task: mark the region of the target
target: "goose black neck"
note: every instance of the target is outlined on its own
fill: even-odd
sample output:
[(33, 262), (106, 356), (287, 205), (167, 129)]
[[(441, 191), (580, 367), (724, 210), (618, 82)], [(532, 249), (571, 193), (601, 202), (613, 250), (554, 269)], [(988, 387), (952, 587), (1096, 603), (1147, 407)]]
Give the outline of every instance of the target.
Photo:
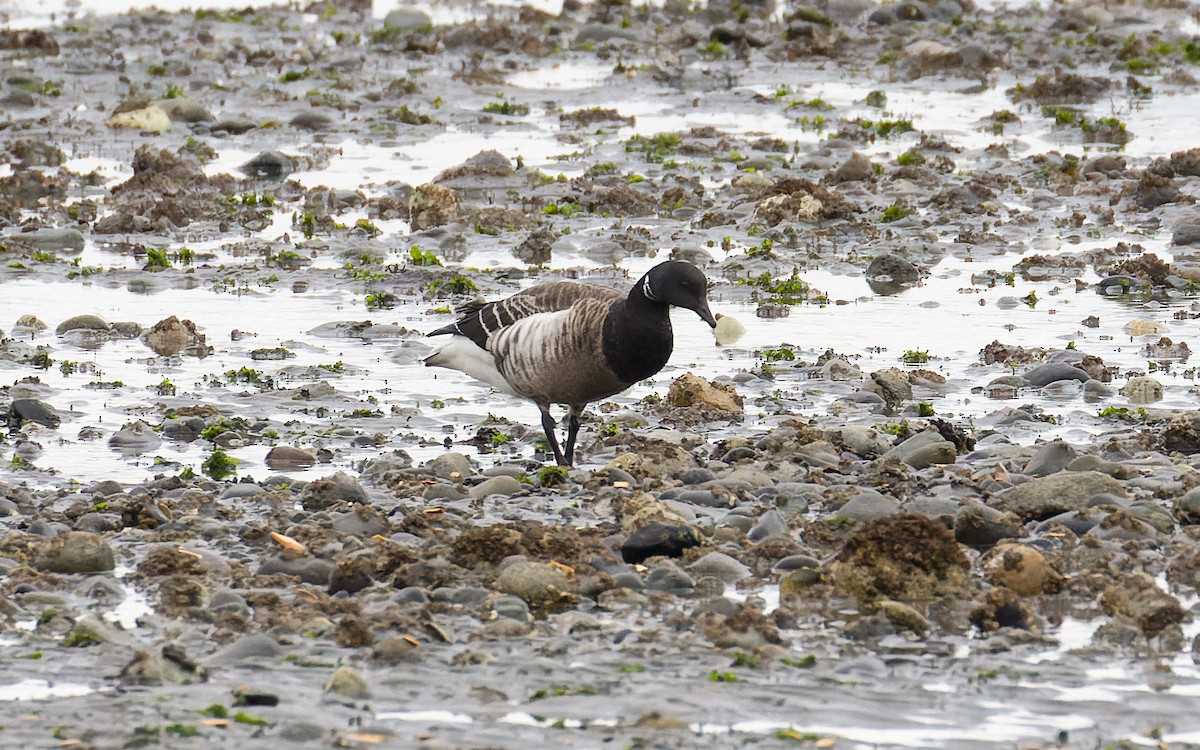
[(614, 305), (605, 320), (603, 335), (603, 351), (609, 367), (621, 381), (632, 384), (658, 373), (669, 359), (673, 348), (673, 337), (668, 304), (651, 299), (644, 294), (641, 281), (630, 293), (627, 299)]

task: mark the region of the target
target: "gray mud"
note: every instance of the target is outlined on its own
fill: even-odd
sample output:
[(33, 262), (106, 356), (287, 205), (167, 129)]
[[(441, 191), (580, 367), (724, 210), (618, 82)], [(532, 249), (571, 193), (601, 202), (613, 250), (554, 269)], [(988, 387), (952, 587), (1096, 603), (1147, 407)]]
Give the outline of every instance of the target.
[[(0, 132), (0, 411), (8, 420), (0, 445), (0, 744), (10, 747), (628, 747), (1071, 748), (1200, 746), (1197, 585), (1200, 574), (1200, 416), (1189, 352), (1200, 272), (1200, 151), (1192, 146), (1200, 53), (1190, 7), (1166, 3), (978, 9), (960, 3), (842, 1), (816, 7), (582, 5), (552, 14), (529, 8), (406, 8), (378, 20), (365, 5), (65, 17), (43, 30), (0, 30), (5, 69)], [(715, 311), (741, 320), (746, 338), (720, 348), (691, 313), (676, 316), (676, 354), (662, 374), (587, 412), (576, 469), (549, 466), (533, 408), (455, 374), (424, 369), (425, 332), (446, 324), (456, 304), (559, 278), (620, 285), (668, 256), (704, 267)]]

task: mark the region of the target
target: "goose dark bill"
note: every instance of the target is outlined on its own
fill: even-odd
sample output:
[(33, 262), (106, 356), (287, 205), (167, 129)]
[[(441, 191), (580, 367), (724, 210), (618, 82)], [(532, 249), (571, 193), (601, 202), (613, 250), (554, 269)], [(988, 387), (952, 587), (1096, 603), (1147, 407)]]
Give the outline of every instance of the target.
[[(659, 372), (667, 362), (673, 349), (673, 333), (669, 313), (670, 306), (691, 309), (714, 330), (718, 324), (707, 303), (707, 278), (695, 265), (669, 260), (650, 269), (627, 294), (611, 288), (584, 283), (556, 282), (541, 284), (496, 302), (472, 302), (459, 308), (460, 319), (427, 335), (450, 335), (451, 339), (424, 359), (425, 364), (459, 370), (502, 391), (530, 399), (540, 408), (542, 425), (558, 465), (572, 465), (581, 413), (588, 403), (610, 397)], [(557, 424), (549, 411), (551, 404), (566, 404), (568, 426), (566, 443), (561, 450), (556, 435)]]

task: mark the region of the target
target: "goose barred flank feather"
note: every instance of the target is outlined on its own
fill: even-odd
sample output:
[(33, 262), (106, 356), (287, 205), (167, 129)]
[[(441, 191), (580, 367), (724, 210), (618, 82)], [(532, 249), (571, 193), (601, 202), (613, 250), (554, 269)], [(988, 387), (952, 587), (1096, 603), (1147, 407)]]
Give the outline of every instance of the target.
[[(688, 264), (668, 260), (652, 269), (627, 294), (605, 287), (569, 282), (541, 284), (496, 302), (475, 301), (458, 308), (459, 320), (432, 332), (430, 336), (451, 334), (451, 340), (425, 358), (425, 365), (454, 368), (508, 393), (525, 397), (538, 404), (547, 438), (559, 464), (571, 465), (580, 414), (587, 403), (616, 394), (659, 371), (666, 363), (674, 344), (668, 309), (672, 304), (693, 310), (713, 328), (717, 324), (707, 306), (705, 277), (698, 269)], [(568, 405), (568, 434), (565, 452), (559, 450), (549, 406), (556, 403)]]
[(603, 339), (604, 321), (611, 312), (613, 302), (594, 299), (582, 299), (568, 309), (522, 319), (494, 336), (487, 347), (495, 355), (500, 372), (516, 392), (540, 404), (558, 403), (579, 404), (610, 396), (628, 388), (632, 383), (623, 381), (606, 365)]

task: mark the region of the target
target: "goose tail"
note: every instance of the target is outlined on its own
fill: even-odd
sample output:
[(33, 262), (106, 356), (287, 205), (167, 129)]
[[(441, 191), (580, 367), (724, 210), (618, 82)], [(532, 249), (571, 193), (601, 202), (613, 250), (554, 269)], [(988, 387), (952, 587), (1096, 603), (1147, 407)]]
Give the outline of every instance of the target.
[(461, 335), (452, 335), (449, 340), (423, 359), (424, 365), (454, 369), (506, 393), (518, 395), (500, 372), (492, 353), (479, 347), (471, 339)]

